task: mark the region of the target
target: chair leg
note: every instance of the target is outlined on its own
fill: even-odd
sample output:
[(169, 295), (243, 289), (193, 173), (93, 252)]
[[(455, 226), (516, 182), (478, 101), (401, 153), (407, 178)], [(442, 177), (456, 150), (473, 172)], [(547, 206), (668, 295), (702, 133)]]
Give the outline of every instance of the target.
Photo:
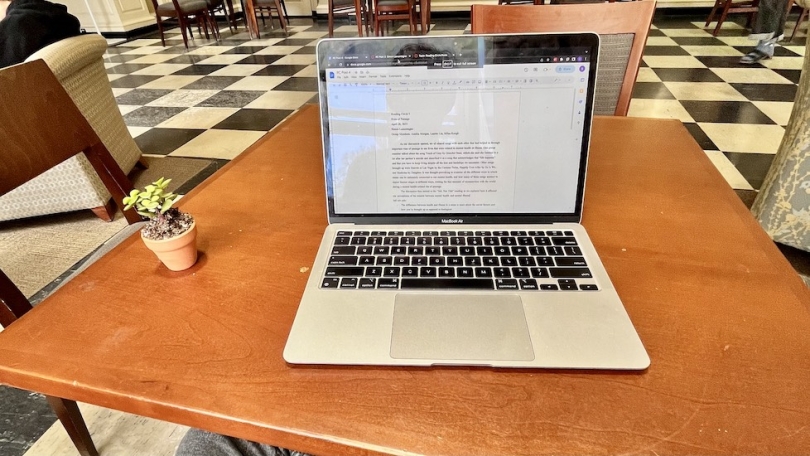
[[(283, 29), (286, 34), (287, 32), (288, 34), (287, 25), (283, 11), (280, 1), (281, 0), (274, 0), (274, 1), (276, 8), (277, 13), (279, 17), (279, 21), (282, 29)], [(271, 19), (272, 17), (272, 12), (271, 14)]]
[(181, 17), (178, 18), (178, 19), (181, 32), (184, 44), (186, 49), (188, 49), (188, 41), (187, 30), (188, 26), (185, 21), (186, 20)]
[(333, 2), (332, 0), (328, 0), (328, 35), (329, 37), (333, 37), (334, 33), (334, 19)]
[(717, 36), (723, 23), (725, 20), (732, 3), (732, 0), (725, 0), (720, 18), (718, 19), (716, 27), (712, 33), (713, 36)]
[(791, 35), (790, 40), (791, 41), (793, 40), (801, 24), (807, 17), (810, 10), (808, 9), (803, 8), (797, 21), (793, 31)]
[(166, 47), (164, 33), (161, 17), (156, 15), (156, 20), (160, 35), (162, 47)]
[(99, 456), (76, 402), (56, 397), (45, 396), (76, 447), (81, 456)]
[(116, 210), (116, 206), (114, 200), (111, 198), (104, 206), (100, 206), (92, 208), (91, 207), (91, 211), (100, 219), (107, 222), (111, 222), (113, 220)]
[(721, 5), (722, 4), (722, 0), (716, 0), (714, 5), (710, 13), (704, 26), (704, 27), (708, 27), (711, 22), (712, 22), (717, 11)]

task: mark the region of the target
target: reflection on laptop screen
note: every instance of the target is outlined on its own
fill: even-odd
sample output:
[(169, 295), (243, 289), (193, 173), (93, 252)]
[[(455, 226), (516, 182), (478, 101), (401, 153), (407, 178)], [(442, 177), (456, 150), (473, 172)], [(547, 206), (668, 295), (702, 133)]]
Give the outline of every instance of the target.
[(338, 49), (319, 49), (322, 83), (326, 90), (328, 135), (326, 139), (328, 190), (336, 214), (456, 213), (461, 214), (563, 214), (577, 211), (587, 143), (586, 119), (590, 119), (591, 73), (592, 56), (587, 46), (562, 46), (547, 37), (541, 41), (517, 37), (466, 37), (377, 40), (369, 45), (358, 41)]

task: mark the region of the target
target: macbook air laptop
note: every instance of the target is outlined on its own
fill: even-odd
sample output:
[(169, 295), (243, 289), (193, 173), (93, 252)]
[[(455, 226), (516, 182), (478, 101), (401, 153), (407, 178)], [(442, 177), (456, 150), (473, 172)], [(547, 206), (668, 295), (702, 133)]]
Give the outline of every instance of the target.
[(584, 228), (579, 224), (582, 213), (599, 41), (595, 33), (564, 34), (431, 36), (321, 40), (317, 51), (328, 217), (329, 222), (284, 350), (284, 360), (294, 364), (436, 366), (455, 365), (524, 368), (645, 369), (651, 362)]

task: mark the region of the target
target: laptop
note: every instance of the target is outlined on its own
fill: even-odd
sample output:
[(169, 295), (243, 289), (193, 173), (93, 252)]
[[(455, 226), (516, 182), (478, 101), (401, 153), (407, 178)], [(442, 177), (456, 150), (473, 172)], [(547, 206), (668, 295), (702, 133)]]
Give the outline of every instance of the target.
[(502, 368), (646, 369), (651, 362), (584, 228), (580, 226), (600, 39), (593, 33), (558, 34), (431, 36), (321, 40), (317, 52), (328, 223), (284, 350), (283, 357), (290, 364), (421, 366), (486, 366)]

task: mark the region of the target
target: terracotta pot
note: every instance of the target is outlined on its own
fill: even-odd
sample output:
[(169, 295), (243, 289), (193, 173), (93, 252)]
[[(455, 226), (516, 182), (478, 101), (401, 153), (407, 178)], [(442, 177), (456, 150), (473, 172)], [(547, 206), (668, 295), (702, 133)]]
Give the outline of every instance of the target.
[(175, 271), (181, 271), (189, 268), (196, 262), (197, 258), (196, 237), (197, 233), (195, 220), (189, 230), (178, 236), (169, 239), (161, 240), (151, 240), (141, 236), (147, 247), (155, 253), (168, 269)]

